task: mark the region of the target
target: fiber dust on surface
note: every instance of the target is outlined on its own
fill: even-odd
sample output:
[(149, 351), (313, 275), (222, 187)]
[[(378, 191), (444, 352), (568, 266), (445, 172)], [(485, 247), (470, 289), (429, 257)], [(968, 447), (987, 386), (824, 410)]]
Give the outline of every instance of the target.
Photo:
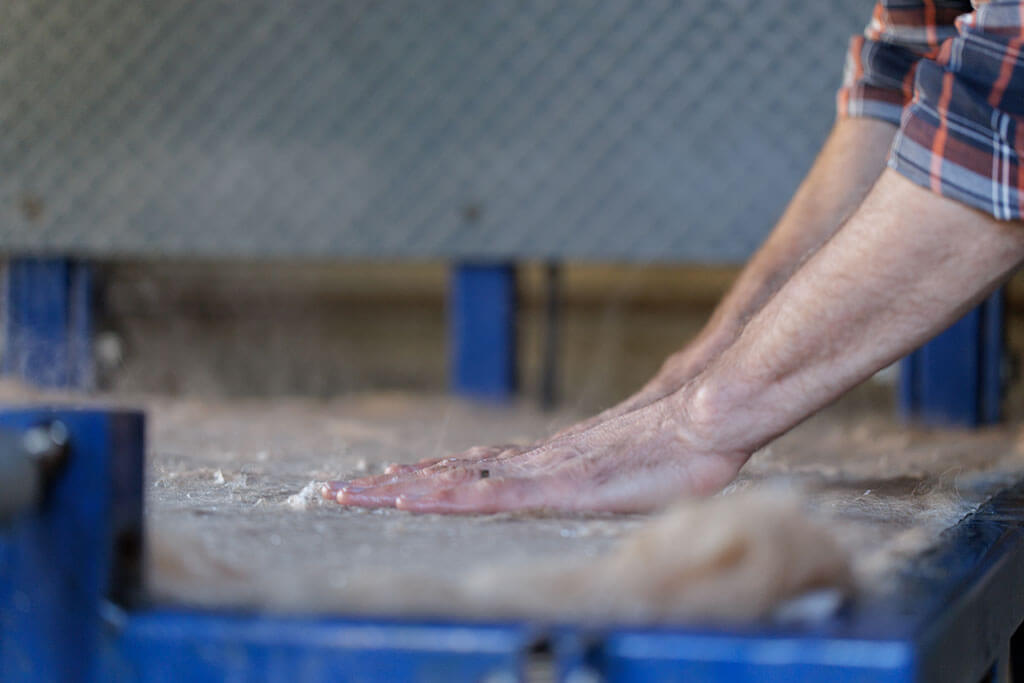
[[(859, 594), (883, 592), (902, 565), (994, 492), (1016, 480), (1024, 468), (1015, 427), (974, 432), (927, 432), (908, 429), (868, 403), (840, 403), (757, 453), (734, 484), (713, 501), (693, 503), (652, 522), (644, 515), (503, 515), (452, 517), (345, 508), (320, 500), (316, 483), (378, 472), (387, 464), (452, 453), (472, 445), (533, 440), (571, 421), (573, 415), (544, 415), (527, 406), (487, 407), (445, 397), (369, 394), (331, 401), (216, 401), (142, 397), (124, 402), (147, 409), (149, 437), (146, 498), (150, 594), (157, 601), (212, 607), (238, 606), (289, 611), (337, 611), (401, 613), (669, 619), (689, 616), (735, 618), (756, 617), (807, 590), (856, 588)], [(26, 396), (6, 386), (0, 398), (15, 400)], [(761, 582), (745, 593), (735, 588)]]

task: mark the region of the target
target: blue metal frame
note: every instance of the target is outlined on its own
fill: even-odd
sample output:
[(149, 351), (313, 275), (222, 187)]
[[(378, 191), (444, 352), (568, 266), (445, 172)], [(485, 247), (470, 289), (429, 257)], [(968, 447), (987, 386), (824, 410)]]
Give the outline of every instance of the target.
[(946, 533), (937, 547), (908, 566), (898, 588), (882, 598), (855, 603), (830, 622), (804, 627), (757, 626), (729, 629), (715, 626), (653, 629), (633, 628), (611, 629), (582, 641), (577, 633), (565, 634), (566, 668), (584, 667), (600, 672), (604, 681), (656, 680), (661, 681), (798, 681), (885, 682), (908, 681), (976, 681), (1006, 662), (1011, 638), (1024, 620), (1024, 591), (1021, 586), (1024, 560), (1024, 482), (998, 496)]
[(450, 291), (449, 318), (450, 322), (451, 384), (456, 393), (468, 397), (503, 400), (513, 396), (517, 386), (517, 341), (516, 337), (517, 299), (515, 266), (507, 264), (492, 265), (462, 264), (454, 268)]
[(13, 258), (6, 267), (3, 372), (39, 386), (70, 388), (88, 388), (93, 384), (92, 339), (92, 270), (88, 264), (60, 258)]
[(524, 655), (534, 636), (529, 628), (519, 625), (430, 623), (422, 621), (357, 620), (237, 614), (216, 614), (155, 609), (114, 616), (107, 631), (115, 635), (106, 641), (100, 679), (165, 683), (236, 680), (293, 683), (297, 681), (387, 681), (410, 680), (444, 683), (456, 681), (517, 681), (523, 676)]
[(751, 624), (740, 627), (691, 624), (653, 628), (320, 617), (205, 612), (145, 605), (140, 600), (138, 562), (141, 556), (143, 421), (137, 413), (34, 409), (0, 412), (0, 430), (21, 430), (58, 418), (70, 428), (72, 453), (42, 505), (0, 533), (0, 676), (3, 680), (106, 681), (335, 680), (517, 681), (530, 666), (538, 643), (547, 644), (548, 661), (562, 680), (579, 680), (589, 672), (606, 681), (658, 680), (663, 681), (974, 681), (1008, 663), (1009, 641), (1024, 619), (1024, 482), (1002, 493), (945, 534), (936, 548), (908, 565), (897, 590), (880, 598), (855, 601), (830, 621), (808, 625)]
[(1000, 290), (945, 331), (901, 361), (899, 401), (900, 412), (904, 418), (936, 426), (956, 426), (975, 427), (1000, 420), (1003, 389), (1002, 375), (1004, 342), (1004, 293)]
[(102, 604), (111, 597), (127, 601), (139, 587), (142, 534), (142, 472), (144, 453), (144, 424), (142, 414), (130, 412), (24, 409), (0, 411), (0, 430), (24, 431), (51, 420), (61, 420), (69, 430), (71, 448), (67, 462), (38, 509), (17, 519), (10, 528), (0, 530), (0, 678), (4, 681), (90, 681), (103, 631), (100, 618)]

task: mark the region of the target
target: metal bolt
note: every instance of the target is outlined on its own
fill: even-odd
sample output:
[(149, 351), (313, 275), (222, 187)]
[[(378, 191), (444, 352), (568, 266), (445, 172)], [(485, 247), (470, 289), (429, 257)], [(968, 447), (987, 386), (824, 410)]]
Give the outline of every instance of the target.
[(37, 425), (21, 433), (3, 431), (0, 435), (0, 525), (4, 525), (22, 512), (39, 503), (47, 481), (63, 463), (68, 452), (69, 434), (66, 425), (57, 421)]
[(27, 455), (45, 467), (55, 465), (67, 452), (69, 437), (67, 426), (58, 420), (50, 423), (34, 427), (26, 432), (23, 438), (23, 447)]

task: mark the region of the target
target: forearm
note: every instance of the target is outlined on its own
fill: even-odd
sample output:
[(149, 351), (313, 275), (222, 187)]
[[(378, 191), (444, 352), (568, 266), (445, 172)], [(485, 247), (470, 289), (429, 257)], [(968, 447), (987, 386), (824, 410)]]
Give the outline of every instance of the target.
[(890, 170), (885, 172), (862, 206), (841, 230), (796, 272), (768, 303), (752, 318), (735, 343), (690, 384), (671, 398), (699, 434), (724, 449), (751, 452), (943, 329), (995, 288), (1024, 258), (1024, 225), (1004, 222), (926, 190)]
[(867, 118), (851, 118), (838, 121), (811, 169), (771, 234), (745, 267), (728, 293), (719, 304), (705, 328), (685, 351), (689, 365), (702, 366), (734, 341), (746, 323), (808, 257), (833, 235), (842, 223), (863, 200), (885, 166), (888, 150), (896, 130), (895, 126), (885, 122)]
[(685, 347), (668, 358), (655, 376), (637, 392), (622, 402), (593, 417), (562, 430), (556, 436), (579, 432), (603, 421), (641, 407), (676, 390), (692, 378), (718, 354), (734, 342), (748, 320), (792, 274), (803, 261), (833, 235), (845, 219), (861, 202), (884, 168), (889, 147), (896, 130), (891, 123), (865, 118), (849, 118), (838, 121), (811, 169), (769, 237), (743, 270), (698, 336)]

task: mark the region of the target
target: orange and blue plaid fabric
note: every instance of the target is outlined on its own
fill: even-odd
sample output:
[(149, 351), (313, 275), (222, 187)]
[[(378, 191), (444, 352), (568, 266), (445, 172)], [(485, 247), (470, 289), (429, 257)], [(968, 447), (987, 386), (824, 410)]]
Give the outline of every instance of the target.
[(889, 121), (900, 126), (890, 154), (889, 166), (917, 183), (1007, 221), (1024, 218), (1024, 173), (1020, 163), (1024, 148), (1024, 0), (880, 0), (863, 35), (851, 39), (843, 83), (837, 97), (838, 116), (866, 116)]

